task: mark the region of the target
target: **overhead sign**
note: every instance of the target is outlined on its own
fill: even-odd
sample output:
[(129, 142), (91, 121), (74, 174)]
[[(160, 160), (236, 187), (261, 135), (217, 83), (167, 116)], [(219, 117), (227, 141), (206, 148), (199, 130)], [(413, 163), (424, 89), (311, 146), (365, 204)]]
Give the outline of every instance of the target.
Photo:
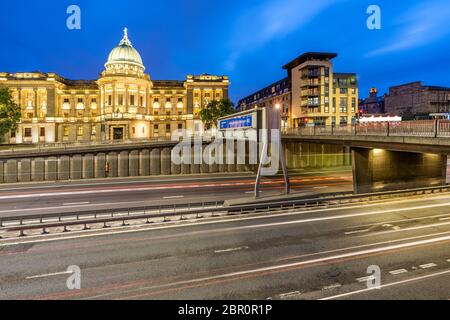
[(220, 120), (219, 121), (219, 126), (220, 130), (237, 129), (247, 129), (254, 128), (254, 123), (253, 114), (246, 114), (248, 115), (244, 115), (226, 119)]

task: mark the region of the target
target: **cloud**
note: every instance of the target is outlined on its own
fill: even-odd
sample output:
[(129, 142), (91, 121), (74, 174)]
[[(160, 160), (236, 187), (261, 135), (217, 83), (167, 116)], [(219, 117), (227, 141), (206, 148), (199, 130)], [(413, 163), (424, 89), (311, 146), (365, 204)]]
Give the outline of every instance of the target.
[(319, 14), (333, 4), (343, 0), (277, 0), (264, 3), (247, 11), (238, 18), (228, 45), (230, 52), (227, 63), (227, 69), (233, 69), (238, 59), (247, 52), (257, 49), (276, 39), (284, 37), (293, 32), (296, 31), (311, 21)]
[(450, 34), (450, 8), (446, 2), (440, 0), (436, 1), (430, 1), (415, 7), (400, 18), (397, 22), (401, 30), (395, 34), (385, 46), (372, 51), (366, 54), (367, 57), (372, 57), (397, 52), (420, 47), (433, 43), (441, 39)]

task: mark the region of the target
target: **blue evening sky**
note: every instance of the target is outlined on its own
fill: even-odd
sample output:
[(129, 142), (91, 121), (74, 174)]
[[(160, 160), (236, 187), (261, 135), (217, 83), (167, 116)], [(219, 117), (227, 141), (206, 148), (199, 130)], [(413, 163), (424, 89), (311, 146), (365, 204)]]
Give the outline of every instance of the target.
[[(389, 86), (419, 80), (431, 85), (450, 86), (450, 4), (448, 0), (221, 0), (70, 0), (17, 0), (0, 3), (1, 48), (0, 53), (0, 71), (12, 72), (40, 70), (46, 72), (55, 72), (69, 79), (97, 79), (110, 50), (120, 42), (123, 27), (128, 26), (130, 38), (143, 57), (147, 70), (153, 79), (184, 79), (187, 74), (229, 74), (232, 83), (230, 94), (234, 101), (286, 76), (281, 66), (305, 51), (325, 51), (338, 53), (335, 63), (335, 72), (356, 72), (360, 80), (361, 97), (366, 96), (370, 87), (374, 86), (385, 92)], [(82, 15), (82, 30), (69, 31), (66, 27), (66, 8), (72, 4), (80, 5)], [(366, 27), (366, 8), (372, 4), (378, 4), (382, 10), (382, 30), (372, 31)]]

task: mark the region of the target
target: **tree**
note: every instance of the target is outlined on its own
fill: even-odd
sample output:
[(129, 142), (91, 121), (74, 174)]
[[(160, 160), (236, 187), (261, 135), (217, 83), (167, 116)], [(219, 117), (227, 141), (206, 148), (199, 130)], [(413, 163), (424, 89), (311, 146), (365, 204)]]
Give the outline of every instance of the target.
[(14, 101), (11, 94), (10, 90), (7, 88), (0, 88), (0, 143), (3, 139), (5, 134), (11, 131), (15, 131), (20, 120), (21, 116), (21, 111), (20, 107)]
[(222, 99), (210, 101), (206, 106), (206, 107), (199, 112), (199, 116), (204, 124), (206, 129), (210, 129), (215, 126), (219, 118), (232, 114), (236, 113), (233, 102), (227, 98)]

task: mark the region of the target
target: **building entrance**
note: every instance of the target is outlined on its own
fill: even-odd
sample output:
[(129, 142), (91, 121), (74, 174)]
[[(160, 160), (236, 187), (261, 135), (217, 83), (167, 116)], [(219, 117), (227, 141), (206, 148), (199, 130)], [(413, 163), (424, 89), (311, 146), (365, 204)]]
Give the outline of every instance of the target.
[(123, 140), (124, 136), (124, 128), (113, 128), (113, 140)]

